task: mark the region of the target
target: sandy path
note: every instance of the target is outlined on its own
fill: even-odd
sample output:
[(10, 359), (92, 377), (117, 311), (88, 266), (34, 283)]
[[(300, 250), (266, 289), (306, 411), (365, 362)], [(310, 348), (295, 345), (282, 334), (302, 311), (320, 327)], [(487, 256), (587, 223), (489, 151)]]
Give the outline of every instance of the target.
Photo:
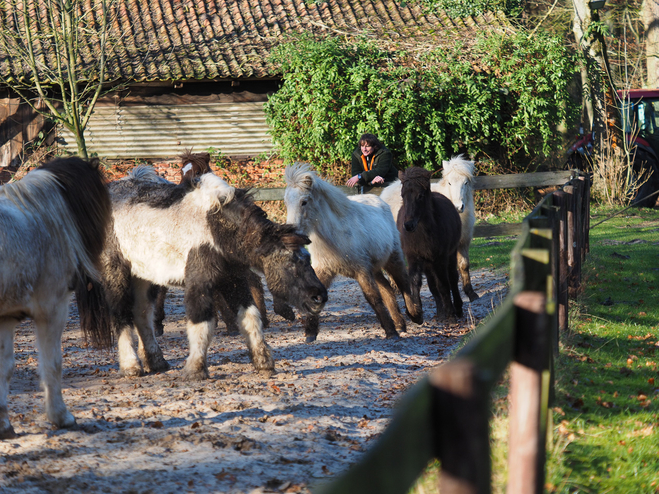
[(290, 323), (272, 313), (271, 300), (267, 300), (271, 323), (265, 334), (276, 360), (276, 375), (267, 379), (254, 372), (240, 337), (224, 335), (224, 323), (220, 323), (209, 357), (210, 380), (190, 383), (179, 378), (187, 353), (182, 290), (170, 290), (164, 336), (159, 339), (164, 355), (173, 366), (169, 372), (137, 378), (120, 378), (114, 353), (87, 350), (81, 337), (74, 303), (64, 339), (64, 399), (79, 424), (72, 430), (55, 430), (45, 419), (37, 375), (37, 359), (31, 322), (21, 324), (16, 333), (16, 368), (9, 397), (11, 419), (19, 438), (0, 442), (0, 491), (4, 493), (58, 493), (117, 492), (135, 493), (224, 492), (307, 492), (310, 486), (338, 474), (359, 458), (390, 420), (393, 405), (402, 392), (445, 358), (464, 334), (473, 328), (505, 295), (505, 275), (482, 270), (471, 273), (480, 300), (465, 304), (465, 318), (451, 328), (431, 321), (435, 306), (425, 284), (422, 294), (426, 321), (421, 327), (409, 322), (409, 331), (398, 341), (384, 340), (382, 331), (355, 282), (341, 277), (332, 284), (317, 343), (306, 345), (299, 321)]

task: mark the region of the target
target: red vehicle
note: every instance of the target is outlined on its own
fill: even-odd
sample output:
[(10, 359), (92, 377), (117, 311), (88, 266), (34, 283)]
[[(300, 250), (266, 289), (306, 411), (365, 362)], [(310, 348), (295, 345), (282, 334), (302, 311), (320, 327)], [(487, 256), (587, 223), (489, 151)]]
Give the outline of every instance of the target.
[[(633, 167), (633, 180), (638, 183), (643, 182), (634, 195), (631, 203), (640, 207), (652, 207), (656, 204), (658, 193), (648, 198), (653, 192), (659, 191), (659, 90), (635, 89), (617, 91), (621, 101), (621, 120), (627, 141), (632, 144), (634, 156)], [(568, 163), (572, 166), (582, 170), (589, 171), (594, 139), (592, 133), (584, 135), (582, 131), (580, 136), (568, 153)]]

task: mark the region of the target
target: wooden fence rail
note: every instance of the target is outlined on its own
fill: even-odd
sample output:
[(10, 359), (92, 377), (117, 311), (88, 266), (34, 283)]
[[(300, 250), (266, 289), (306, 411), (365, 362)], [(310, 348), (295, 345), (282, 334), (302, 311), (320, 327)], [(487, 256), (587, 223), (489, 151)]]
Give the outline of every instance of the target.
[(578, 287), (581, 263), (588, 249), (589, 181), (583, 177), (575, 177), (559, 191), (545, 197), (524, 220), (520, 237), (511, 254), (511, 287), (508, 295), (489, 320), (475, 329), (475, 336), (448, 362), (438, 367), (402, 397), (394, 417), (371, 450), (342, 476), (313, 490), (315, 494), (406, 494), (432, 459), (439, 459), (441, 468), (439, 487), (441, 494), (486, 494), (491, 492), (491, 471), (489, 437), (490, 391), (510, 364), (508, 494), (543, 493), (545, 466), (545, 440), (552, 425), (549, 405), (553, 396), (554, 355), (558, 352), (559, 331), (567, 328), (568, 293)]
[[(474, 176), (474, 190), (488, 190), (510, 188), (533, 187), (561, 186), (579, 174), (575, 170), (529, 173), (488, 176)], [(521, 231), (521, 223), (519, 224), (476, 225), (474, 231), (474, 237), (483, 237), (513, 235), (518, 235)], [(253, 198), (258, 201), (270, 201), (283, 200), (285, 188), (256, 188), (252, 190)], [(348, 195), (355, 195), (360, 193), (359, 188), (353, 187), (339, 186)], [(367, 193), (379, 195), (383, 188), (373, 187)], [(433, 179), (432, 183), (440, 180)]]

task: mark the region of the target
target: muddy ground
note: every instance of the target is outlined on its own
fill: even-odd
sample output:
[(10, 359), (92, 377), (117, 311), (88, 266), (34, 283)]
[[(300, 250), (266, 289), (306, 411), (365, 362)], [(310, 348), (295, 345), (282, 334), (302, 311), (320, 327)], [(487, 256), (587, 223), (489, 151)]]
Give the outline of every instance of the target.
[(79, 423), (71, 430), (55, 430), (45, 419), (37, 372), (37, 356), (32, 325), (27, 321), (16, 330), (16, 371), (10, 386), (9, 409), (18, 438), (0, 441), (0, 493), (81, 493), (98, 492), (156, 494), (189, 492), (206, 493), (304, 492), (342, 472), (372, 446), (391, 418), (395, 403), (404, 391), (447, 357), (465, 335), (502, 300), (506, 291), (506, 274), (480, 270), (471, 274), (480, 299), (465, 305), (465, 317), (452, 327), (433, 321), (434, 304), (425, 284), (422, 294), (426, 321), (421, 327), (409, 322), (408, 332), (398, 341), (385, 340), (376, 318), (353, 280), (339, 278), (331, 287), (317, 343), (306, 345), (299, 320), (291, 323), (274, 314), (266, 291), (271, 324), (265, 333), (276, 360), (276, 375), (266, 378), (254, 371), (240, 336), (227, 336), (221, 321), (209, 355), (210, 380), (192, 383), (179, 378), (187, 353), (182, 290), (169, 290), (165, 334), (158, 339), (172, 368), (167, 372), (136, 378), (120, 378), (114, 352), (88, 350), (81, 335), (74, 303), (63, 339), (63, 376), (64, 400)]

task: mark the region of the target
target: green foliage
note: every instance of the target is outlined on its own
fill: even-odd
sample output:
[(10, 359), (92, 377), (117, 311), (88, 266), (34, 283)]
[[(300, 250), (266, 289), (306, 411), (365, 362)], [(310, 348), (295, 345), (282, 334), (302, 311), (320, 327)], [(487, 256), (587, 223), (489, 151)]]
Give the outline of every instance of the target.
[(266, 114), (273, 138), (285, 160), (303, 160), (318, 164), (345, 163), (356, 146), (359, 135), (365, 132), (376, 134), (392, 151), (400, 167), (414, 165), (434, 169), (437, 163), (459, 152), (466, 152), (473, 157), (494, 156), (509, 160), (549, 153), (557, 144), (555, 127), (560, 122), (572, 118), (574, 110), (567, 89), (576, 67), (559, 39), (545, 35), (483, 35), (468, 48), (460, 44), (435, 48), (413, 58), (405, 51), (394, 49), (386, 50), (367, 40), (350, 43), (336, 37), (320, 42), (303, 37), (282, 45), (274, 53), (274, 61), (281, 66), (284, 76), (283, 86), (266, 103)]
[(481, 15), (487, 12), (501, 11), (509, 16), (514, 17), (518, 16), (522, 11), (522, 4), (521, 0), (423, 0), (422, 3), (428, 7), (431, 11), (444, 11), (450, 18), (464, 18), (464, 17)]

